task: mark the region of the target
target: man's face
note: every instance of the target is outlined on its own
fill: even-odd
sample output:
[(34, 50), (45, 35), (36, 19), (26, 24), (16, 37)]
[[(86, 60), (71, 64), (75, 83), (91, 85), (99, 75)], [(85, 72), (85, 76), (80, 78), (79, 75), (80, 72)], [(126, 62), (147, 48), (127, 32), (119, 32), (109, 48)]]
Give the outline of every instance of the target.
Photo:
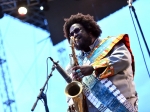
[(89, 32), (88, 34), (85, 29), (84, 30), (83, 26), (77, 23), (73, 24), (70, 28), (70, 37), (73, 36), (74, 36), (75, 40), (75, 48), (78, 50), (82, 50), (87, 52), (88, 50), (89, 52), (89, 47), (92, 43), (92, 39), (90, 35), (89, 36)]

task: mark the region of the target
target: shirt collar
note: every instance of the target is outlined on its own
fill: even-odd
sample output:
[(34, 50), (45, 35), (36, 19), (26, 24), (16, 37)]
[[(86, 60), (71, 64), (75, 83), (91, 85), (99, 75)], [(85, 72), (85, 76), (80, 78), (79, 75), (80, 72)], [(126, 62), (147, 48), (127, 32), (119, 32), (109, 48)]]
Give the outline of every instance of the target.
[(96, 46), (102, 41), (98, 38), (96, 39), (95, 40), (93, 44), (89, 46), (91, 50), (93, 50), (95, 46)]

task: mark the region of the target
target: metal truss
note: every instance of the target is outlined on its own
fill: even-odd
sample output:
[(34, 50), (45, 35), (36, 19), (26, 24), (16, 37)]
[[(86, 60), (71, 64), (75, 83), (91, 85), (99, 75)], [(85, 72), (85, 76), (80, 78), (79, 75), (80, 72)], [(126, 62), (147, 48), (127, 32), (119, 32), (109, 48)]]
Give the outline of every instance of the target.
[(8, 66), (6, 59), (5, 53), (3, 45), (3, 41), (1, 35), (1, 31), (0, 33), (0, 94), (1, 98), (0, 99), (2, 100), (3, 108), (4, 111), (2, 112), (17, 112), (17, 108), (16, 104), (15, 97), (13, 90), (12, 83), (10, 77)]
[[(22, 16), (18, 14), (17, 7), (17, 2), (19, 1), (15, 0), (0, 0), (0, 4), (3, 10), (3, 12), (14, 17), (19, 19), (24, 22), (27, 22), (43, 29), (49, 31), (48, 26), (47, 20), (46, 19), (44, 15), (44, 12), (40, 10), (39, 5), (40, 7), (40, 1), (45, 1), (43, 0), (23, 0), (27, 2), (27, 6), (28, 12), (26, 15)], [(53, 0), (47, 0), (47, 2), (51, 1)]]

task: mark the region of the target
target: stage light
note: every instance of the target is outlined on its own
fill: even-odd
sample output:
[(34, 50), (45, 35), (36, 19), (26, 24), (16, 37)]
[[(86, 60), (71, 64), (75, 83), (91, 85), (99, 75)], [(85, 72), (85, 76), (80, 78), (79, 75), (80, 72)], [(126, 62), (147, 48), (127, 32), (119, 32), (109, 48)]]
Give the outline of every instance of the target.
[(4, 14), (2, 8), (2, 6), (0, 6), (0, 19), (3, 18)]
[(40, 6), (40, 10), (44, 10), (44, 7), (42, 6)]
[(27, 8), (25, 7), (19, 7), (18, 9), (18, 13), (21, 15), (23, 15), (27, 14)]
[(18, 1), (17, 5), (18, 9), (18, 13), (21, 15), (26, 15), (28, 11), (27, 8), (27, 2), (25, 1)]
[(40, 0), (39, 5), (40, 3), (40, 10), (44, 10), (45, 11), (49, 10), (48, 1), (49, 0)]

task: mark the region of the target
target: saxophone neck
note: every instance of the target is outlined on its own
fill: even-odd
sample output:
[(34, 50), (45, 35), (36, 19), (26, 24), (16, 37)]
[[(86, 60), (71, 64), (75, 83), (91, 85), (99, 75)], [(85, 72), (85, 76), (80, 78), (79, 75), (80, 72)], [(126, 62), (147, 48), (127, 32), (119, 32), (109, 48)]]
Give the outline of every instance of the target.
[(70, 41), (72, 53), (71, 57), (72, 55), (72, 65), (75, 66), (79, 65), (76, 55), (74, 46), (75, 40), (73, 36), (70, 37)]

